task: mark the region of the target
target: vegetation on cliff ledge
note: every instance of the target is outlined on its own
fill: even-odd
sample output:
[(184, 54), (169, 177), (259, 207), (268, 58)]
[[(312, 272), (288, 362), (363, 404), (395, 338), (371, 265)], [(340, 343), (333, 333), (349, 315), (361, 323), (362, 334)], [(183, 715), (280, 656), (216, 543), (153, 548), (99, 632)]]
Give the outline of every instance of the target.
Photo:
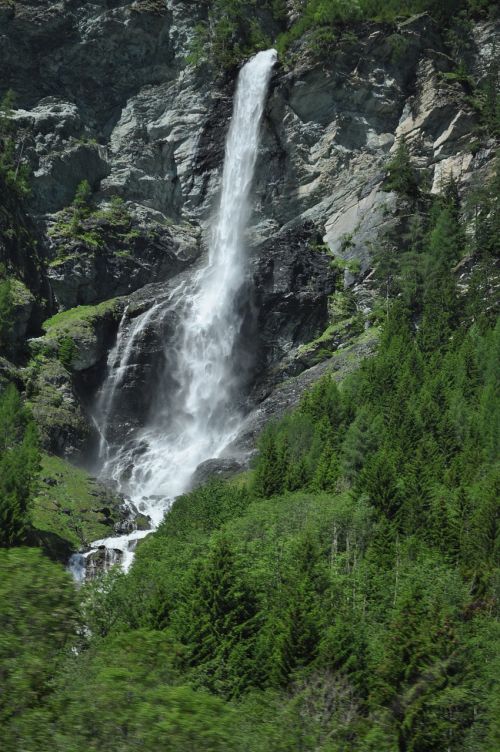
[[(347, 26), (366, 20), (389, 22), (401, 21), (413, 15), (427, 12), (441, 24), (448, 26), (456, 16), (462, 19), (487, 17), (497, 12), (497, 3), (487, 0), (386, 0), (382, 3), (377, 0), (298, 0), (288, 3), (283, 0), (208, 0), (208, 19), (197, 26), (192, 48), (190, 60), (195, 64), (208, 61), (221, 70), (233, 68), (252, 53), (276, 45), (281, 57), (285, 57), (293, 43), (308, 35), (308, 45), (319, 53), (325, 54), (340, 38), (345, 41), (348, 37), (342, 34)], [(268, 29), (274, 26), (274, 32), (270, 34)]]
[(58, 213), (56, 221), (49, 230), (49, 234), (57, 250), (56, 258), (52, 261), (52, 265), (56, 265), (62, 262), (73, 253), (79, 254), (84, 250), (99, 254), (107, 245), (125, 248), (140, 237), (140, 233), (133, 225), (133, 219), (126, 207), (125, 202), (118, 196), (113, 196), (107, 206), (102, 209), (98, 208), (93, 204), (91, 186), (85, 179), (77, 187), (74, 198), (70, 206)]

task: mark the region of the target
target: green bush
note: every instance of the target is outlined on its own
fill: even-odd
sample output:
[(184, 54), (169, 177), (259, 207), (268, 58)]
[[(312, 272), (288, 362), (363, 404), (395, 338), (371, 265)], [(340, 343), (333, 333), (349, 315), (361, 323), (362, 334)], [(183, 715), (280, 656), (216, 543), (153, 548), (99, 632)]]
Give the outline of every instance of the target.
[[(92, 193), (88, 181), (84, 180), (77, 187), (74, 199), (70, 206), (60, 212), (56, 222), (49, 231), (49, 235), (56, 239), (62, 239), (71, 242), (79, 241), (91, 251), (97, 252), (103, 249), (107, 243), (124, 244), (133, 243), (141, 235), (140, 231), (133, 227), (133, 219), (122, 198), (118, 196), (113, 196), (108, 205), (101, 209), (96, 208), (92, 202)], [(67, 257), (68, 250), (67, 245), (62, 244), (58, 251), (58, 256), (53, 264), (59, 263)]]
[(53, 678), (65, 657), (64, 651), (76, 642), (76, 621), (77, 607), (75, 590), (70, 577), (60, 565), (53, 564), (36, 549), (20, 548), (0, 551), (0, 664), (2, 668), (2, 691), (0, 695), (0, 726), (2, 730), (2, 748), (8, 752), (12, 752), (24, 746), (20, 740), (25, 736), (27, 744), (36, 744), (39, 726), (43, 724), (44, 714), (41, 708), (51, 694)]
[(0, 547), (18, 545), (24, 542), (31, 523), (31, 507), (39, 465), (39, 451), (36, 430), (31, 417), (22, 403), (20, 396), (14, 386), (9, 385), (0, 396)]
[(60, 361), (67, 369), (71, 369), (72, 362), (77, 352), (77, 348), (73, 339), (69, 336), (65, 336), (59, 341), (58, 348), (58, 356)]

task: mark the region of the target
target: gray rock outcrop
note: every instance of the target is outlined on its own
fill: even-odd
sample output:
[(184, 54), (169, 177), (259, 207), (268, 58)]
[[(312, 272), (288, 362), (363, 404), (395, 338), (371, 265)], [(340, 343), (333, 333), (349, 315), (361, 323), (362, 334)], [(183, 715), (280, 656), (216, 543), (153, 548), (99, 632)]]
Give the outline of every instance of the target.
[[(272, 392), (303, 372), (310, 374), (293, 386), (296, 394), (321, 372), (321, 362), (351, 344), (371, 325), (373, 255), (382, 230), (404, 228), (405, 207), (396, 194), (385, 191), (386, 165), (404, 135), (420, 179), (438, 194), (452, 175), (462, 192), (491, 171), (494, 143), (473, 149), (478, 119), (463, 82), (453, 75), (455, 64), (436, 24), (424, 14), (392, 28), (375, 24), (360, 25), (355, 36), (346, 34), (324, 60), (314, 59), (305, 44), (297, 44), (292, 68), (277, 67), (272, 81), (254, 187), (254, 209), (248, 240), (250, 257), (241, 352), (252, 350), (249, 405), (267, 399), (266, 418), (274, 414)], [(129, 295), (130, 313), (141, 304), (141, 287), (178, 278), (202, 252), (219, 190), (225, 138), (232, 107), (234, 76), (211, 80), (206, 70), (195, 71), (185, 62), (193, 27), (206, 11), (205, 4), (151, 0), (82, 3), (24, 0), (1, 8), (0, 59), (4, 82), (18, 93), (17, 118), (25, 143), (25, 154), (33, 168), (33, 214), (43, 231), (54, 225), (55, 215), (72, 201), (76, 187), (85, 178), (91, 185), (96, 206), (104, 206), (115, 195), (125, 200), (139, 234), (118, 245), (108, 239), (97, 253), (82, 242), (45, 241), (50, 264), (48, 275), (57, 307), (63, 309)], [(146, 408), (160, 350), (168, 343), (169, 323), (159, 333), (145, 333), (143, 352), (136, 364), (136, 390), (147, 397), (130, 398), (130, 415), (121, 416), (124, 432)], [(88, 390), (97, 387), (118, 323), (114, 318), (102, 345), (83, 347), (71, 366)], [(477, 24), (467, 53), (476, 83), (484, 77), (500, 36), (498, 22)], [(352, 309), (339, 314), (338, 296), (348, 298)], [(287, 4), (291, 17), (301, 11), (293, 0)], [(146, 305), (153, 288), (147, 287), (142, 298)]]

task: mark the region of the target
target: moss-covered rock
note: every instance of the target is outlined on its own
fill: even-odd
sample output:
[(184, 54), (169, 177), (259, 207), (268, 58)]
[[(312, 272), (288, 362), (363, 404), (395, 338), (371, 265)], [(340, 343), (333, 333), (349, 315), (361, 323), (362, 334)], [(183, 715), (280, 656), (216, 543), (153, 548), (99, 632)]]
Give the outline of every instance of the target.
[(44, 349), (59, 355), (61, 349), (68, 350), (67, 344), (69, 339), (73, 344), (73, 350), (71, 358), (64, 363), (71, 370), (76, 372), (85, 370), (94, 366), (105, 356), (111, 339), (124, 306), (124, 302), (116, 299), (112, 299), (94, 306), (80, 306), (57, 314), (44, 322), (42, 326), (46, 333), (44, 337), (32, 341), (31, 346), (35, 352)]
[(38, 493), (34, 501), (33, 514), (33, 533), (55, 558), (66, 560), (71, 552), (88, 546), (94, 540), (112, 535), (115, 528), (123, 517), (122, 510), (123, 500), (83, 470), (55, 456), (43, 454)]
[(66, 309), (82, 304), (94, 304), (106, 299), (131, 293), (148, 283), (163, 281), (179, 272), (200, 253), (198, 230), (187, 225), (173, 226), (155, 213), (142, 209), (142, 216), (132, 216), (124, 203), (115, 198), (103, 208), (87, 208), (88, 217), (75, 221), (75, 207), (71, 206), (54, 216), (55, 221), (49, 228), (50, 246), (53, 257), (49, 265), (48, 273), (56, 299), (60, 307)]
[(26, 335), (36, 302), (35, 296), (33, 294), (24, 283), (17, 279), (11, 279), (11, 290), (13, 314), (13, 327), (12, 336), (15, 343), (20, 342)]
[(18, 386), (21, 386), (22, 381), (19, 370), (13, 363), (0, 355), (0, 391), (10, 383), (14, 383)]
[(28, 341), (32, 358), (23, 373), (27, 396), (39, 429), (42, 445), (45, 450), (68, 458), (78, 456), (86, 449), (91, 433), (91, 427), (82, 407), (82, 402), (78, 395), (81, 385), (78, 380), (83, 372), (105, 363), (107, 353), (112, 342), (124, 304), (122, 300), (110, 300), (95, 306), (81, 306), (55, 315), (43, 322), (44, 336)]
[(71, 375), (57, 356), (57, 352), (49, 350), (38, 354), (31, 360), (24, 373), (28, 402), (37, 424), (43, 449), (69, 457), (78, 455), (85, 449), (90, 433), (90, 429), (74, 390)]
[(351, 344), (362, 334), (364, 323), (361, 316), (355, 315), (355, 316), (330, 324), (324, 332), (316, 339), (299, 347), (294, 357), (294, 361), (300, 364), (301, 369), (308, 368), (318, 363), (331, 357), (336, 350)]

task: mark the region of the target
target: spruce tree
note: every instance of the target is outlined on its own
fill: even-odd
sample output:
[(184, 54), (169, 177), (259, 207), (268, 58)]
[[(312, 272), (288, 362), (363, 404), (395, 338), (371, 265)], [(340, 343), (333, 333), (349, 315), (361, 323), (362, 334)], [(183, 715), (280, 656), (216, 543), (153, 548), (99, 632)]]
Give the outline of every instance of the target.
[(311, 485), (314, 490), (333, 492), (336, 490), (337, 483), (340, 477), (341, 467), (338, 455), (334, 450), (330, 441), (325, 446), (315, 470)]
[(424, 353), (436, 352), (447, 345), (457, 322), (458, 312), (458, 303), (456, 281), (452, 268), (463, 252), (465, 243), (454, 207), (447, 205), (440, 211), (428, 242), (428, 255), (429, 263), (424, 294), (424, 311), (419, 333), (419, 344)]
[(381, 416), (378, 416), (369, 406), (362, 406), (346, 433), (341, 452), (342, 469), (347, 479), (353, 482), (371, 456), (377, 449), (383, 439), (383, 422)]
[(387, 166), (387, 177), (385, 183), (385, 189), (389, 191), (394, 191), (402, 195), (413, 199), (417, 197), (418, 193), (418, 179), (415, 171), (412, 165), (410, 154), (406, 140), (404, 136), (400, 136), (397, 145), (396, 150), (392, 159)]
[(285, 484), (286, 472), (286, 468), (283, 468), (282, 457), (278, 443), (278, 437), (277, 432), (274, 426), (270, 426), (264, 433), (259, 442), (259, 454), (256, 463), (255, 470), (254, 487), (256, 494), (264, 498), (269, 498), (283, 492)]
[(207, 686), (218, 692), (231, 695), (239, 693), (250, 680), (251, 663), (250, 658), (254, 648), (257, 609), (255, 599), (236, 562), (232, 547), (226, 538), (220, 537), (214, 543), (206, 559), (196, 565), (185, 604), (182, 611), (182, 617), (178, 624), (181, 641), (185, 643), (188, 665), (198, 668), (198, 674)]
[(72, 210), (71, 227), (73, 233), (78, 232), (81, 228), (81, 222), (89, 216), (91, 212), (91, 198), (92, 192), (88, 180), (83, 180), (78, 184), (73, 201), (71, 206)]
[(367, 463), (360, 474), (357, 484), (357, 488), (360, 493), (366, 493), (371, 503), (380, 511), (386, 515), (389, 519), (393, 519), (400, 508), (402, 501), (401, 485), (394, 454), (388, 447), (382, 447)]

